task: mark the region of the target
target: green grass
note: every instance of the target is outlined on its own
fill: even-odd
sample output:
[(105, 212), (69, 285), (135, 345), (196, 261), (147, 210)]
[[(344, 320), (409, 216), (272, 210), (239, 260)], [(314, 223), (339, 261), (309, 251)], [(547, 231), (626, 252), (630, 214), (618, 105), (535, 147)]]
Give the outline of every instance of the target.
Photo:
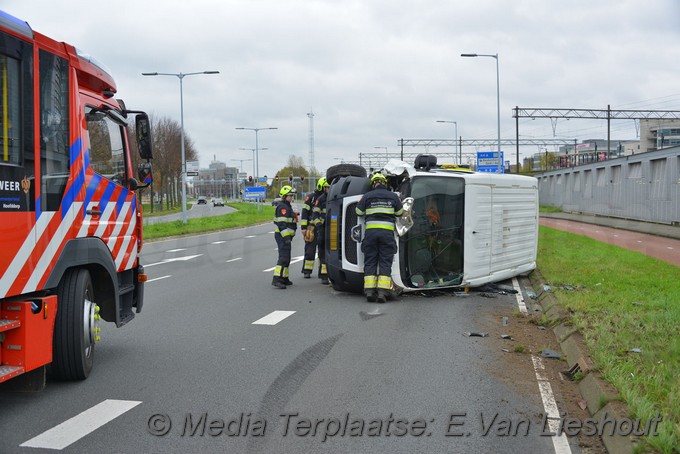
[(558, 207), (540, 205), (539, 208), (539, 212), (544, 213), (558, 213), (562, 212), (562, 209)]
[[(555, 290), (560, 303), (571, 312), (572, 321), (580, 330), (591, 352), (596, 367), (610, 383), (614, 385), (628, 405), (634, 418), (651, 419), (659, 413), (663, 419), (658, 428), (659, 435), (645, 438), (651, 449), (666, 453), (680, 453), (680, 268), (637, 252), (602, 243), (586, 237), (540, 226), (539, 240), (538, 269), (546, 282), (552, 285), (582, 285), (586, 288), (577, 291)], [(635, 348), (641, 349), (641, 353), (630, 352)]]
[[(158, 209), (158, 204), (154, 205), (154, 210), (152, 213), (150, 204), (146, 203), (142, 204), (143, 214), (144, 217), (151, 217), (172, 214), (177, 213), (183, 211), (181, 206), (175, 207), (169, 208), (171, 209), (166, 209), (165, 204), (161, 210)], [(188, 203), (187, 210), (189, 207)]]
[(172, 222), (152, 225), (148, 225), (144, 227), (144, 238), (148, 240), (165, 237), (201, 233), (257, 224), (265, 222), (272, 222), (275, 208), (268, 204), (261, 204), (258, 209), (258, 204), (237, 202), (235, 203), (228, 203), (227, 205), (237, 209), (238, 211), (220, 216), (200, 218), (198, 219), (188, 219), (186, 225), (180, 220)]

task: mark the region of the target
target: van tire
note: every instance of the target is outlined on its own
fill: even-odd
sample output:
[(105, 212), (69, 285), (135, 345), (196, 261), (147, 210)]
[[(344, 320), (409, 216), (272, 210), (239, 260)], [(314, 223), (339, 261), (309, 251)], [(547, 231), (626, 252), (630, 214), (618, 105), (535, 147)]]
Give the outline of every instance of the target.
[(364, 167), (354, 164), (338, 164), (328, 168), (326, 174), (326, 178), (329, 183), (331, 183), (338, 177), (349, 176), (364, 177), (364, 179), (367, 175), (366, 169)]

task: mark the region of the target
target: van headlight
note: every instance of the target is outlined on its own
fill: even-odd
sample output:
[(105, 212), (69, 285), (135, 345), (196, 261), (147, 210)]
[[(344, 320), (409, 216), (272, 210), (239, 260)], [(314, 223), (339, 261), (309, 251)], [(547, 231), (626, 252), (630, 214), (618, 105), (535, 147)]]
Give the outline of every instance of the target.
[(404, 236), (413, 225), (413, 221), (411, 213), (412, 208), (414, 199), (412, 197), (408, 197), (402, 201), (403, 208), (403, 212), (402, 216), (396, 218), (395, 223), (396, 229), (399, 236)]

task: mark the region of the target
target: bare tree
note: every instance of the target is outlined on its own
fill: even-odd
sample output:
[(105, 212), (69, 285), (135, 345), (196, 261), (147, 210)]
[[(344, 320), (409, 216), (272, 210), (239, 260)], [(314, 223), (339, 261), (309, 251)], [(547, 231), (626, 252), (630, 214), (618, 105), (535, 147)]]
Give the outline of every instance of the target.
[[(182, 170), (181, 159), (181, 125), (175, 120), (167, 117), (155, 118), (152, 114), (150, 118), (153, 144), (153, 159), (154, 192), (158, 193), (160, 200), (165, 200), (167, 209), (179, 205), (179, 194), (181, 190), (181, 174)], [(193, 141), (185, 129), (184, 138), (185, 156), (186, 160), (195, 160), (199, 157)], [(135, 151), (133, 161), (136, 165), (140, 160), (138, 155)], [(129, 130), (130, 141), (134, 143), (134, 134)], [(133, 148), (136, 150), (136, 143)]]

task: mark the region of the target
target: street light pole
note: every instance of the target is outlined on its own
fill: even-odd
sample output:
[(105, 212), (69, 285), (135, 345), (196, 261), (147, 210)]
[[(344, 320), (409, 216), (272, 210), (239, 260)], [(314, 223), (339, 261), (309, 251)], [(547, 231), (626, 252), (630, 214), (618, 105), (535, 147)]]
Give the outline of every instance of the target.
[(437, 123), (447, 123), (451, 124), (451, 123), (455, 125), (455, 135), (454, 139), (455, 145), (454, 144), (456, 150), (457, 148), (459, 152), (459, 164), (462, 164), (462, 150), (458, 145), (457, 121), (440, 120), (436, 120)]
[[(248, 159), (249, 161), (253, 161), (253, 177), (256, 178), (256, 168), (255, 170), (256, 163), (255, 159), (256, 155), (256, 148), (243, 148), (243, 147), (238, 149), (243, 150), (247, 150), (252, 152), (253, 159)], [(266, 147), (261, 149), (262, 150), (269, 150)]]
[[(501, 157), (501, 145), (500, 122), (500, 101), (499, 78), (499, 62), (498, 53), (494, 54), (467, 54), (465, 53), (460, 56), (463, 57), (488, 57), (496, 59), (497, 90), (497, 124), (498, 146), (498, 155), (499, 165), (496, 173), (500, 173), (503, 163)], [(519, 163), (516, 164), (519, 166)]]
[(257, 180), (257, 184), (259, 185), (259, 150), (258, 135), (259, 131), (264, 130), (277, 130), (277, 127), (257, 128), (238, 127), (234, 129), (241, 130), (250, 130), (255, 132), (255, 154), (256, 162), (255, 160), (256, 170), (256, 174), (255, 176)]
[(181, 128), (181, 164), (182, 186), (182, 218), (183, 224), (187, 224), (186, 203), (186, 162), (185, 158), (184, 135), (183, 108), (183, 79), (185, 76), (201, 74), (219, 74), (219, 71), (201, 71), (203, 72), (181, 73), (162, 73), (158, 72), (146, 73), (142, 73), (143, 76), (173, 76), (178, 77), (180, 84), (180, 106)]
[(247, 161), (251, 161), (254, 159), (232, 159), (232, 161), (236, 161), (240, 162), (240, 171), (242, 174), (242, 163)]

